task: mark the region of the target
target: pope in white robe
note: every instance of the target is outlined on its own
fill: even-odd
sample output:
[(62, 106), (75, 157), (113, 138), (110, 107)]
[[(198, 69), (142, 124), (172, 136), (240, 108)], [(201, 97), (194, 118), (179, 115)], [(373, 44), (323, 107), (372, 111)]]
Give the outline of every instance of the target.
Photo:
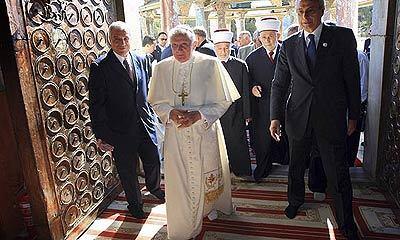
[[(231, 194), (231, 187), (230, 174), (224, 138), (219, 119), (229, 107), (231, 103), (241, 97), (228, 73), (220, 62), (215, 58), (193, 51), (193, 39), (191, 30), (187, 27), (179, 26), (171, 31), (170, 36), (173, 56), (162, 61), (155, 66), (149, 90), (148, 100), (166, 127), (165, 132), (164, 147), (166, 202), (168, 239), (188, 239), (196, 237), (201, 231), (203, 217), (218, 210), (226, 214), (231, 214), (233, 210)], [(198, 118), (193, 118), (195, 113)]]

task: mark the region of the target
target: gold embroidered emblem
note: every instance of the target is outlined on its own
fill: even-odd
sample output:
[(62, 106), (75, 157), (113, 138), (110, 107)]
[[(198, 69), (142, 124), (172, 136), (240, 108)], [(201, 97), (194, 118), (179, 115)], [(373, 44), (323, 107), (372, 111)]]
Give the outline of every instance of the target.
[(216, 201), (223, 192), (224, 188), (223, 181), (223, 177), (222, 170), (223, 169), (219, 168), (212, 171), (213, 172), (208, 172), (205, 177), (205, 183), (204, 181), (205, 187), (205, 202), (208, 204)]

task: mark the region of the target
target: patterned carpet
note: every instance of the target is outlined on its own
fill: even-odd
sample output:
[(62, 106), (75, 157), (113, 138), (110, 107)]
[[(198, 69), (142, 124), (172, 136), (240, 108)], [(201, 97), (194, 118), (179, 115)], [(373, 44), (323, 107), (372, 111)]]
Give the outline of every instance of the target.
[[(233, 201), (236, 206), (236, 210), (234, 214), (227, 216), (220, 213), (218, 219), (211, 222), (207, 219), (204, 220), (202, 232), (196, 239), (219, 240), (237, 240), (241, 239), (252, 240), (281, 239), (344, 239), (337, 229), (337, 225), (333, 216), (332, 199), (328, 197), (325, 201), (315, 201), (311, 192), (306, 192), (306, 203), (302, 207), (297, 217), (291, 221), (284, 216), (284, 210), (287, 204), (286, 190), (287, 186), (287, 166), (275, 166), (272, 175), (263, 182), (258, 184), (248, 180), (232, 177), (232, 187)], [(165, 209), (164, 205), (144, 191), (145, 211), (148, 215), (148, 219), (138, 220), (130, 216), (127, 211), (125, 197), (123, 193), (106, 209), (79, 239), (89, 239), (167, 239)], [(353, 181), (354, 196), (353, 207), (357, 224), (361, 232), (363, 239), (400, 239), (400, 221), (395, 215), (398, 210), (386, 200), (384, 195), (364, 176), (361, 168), (352, 168), (351, 173)]]

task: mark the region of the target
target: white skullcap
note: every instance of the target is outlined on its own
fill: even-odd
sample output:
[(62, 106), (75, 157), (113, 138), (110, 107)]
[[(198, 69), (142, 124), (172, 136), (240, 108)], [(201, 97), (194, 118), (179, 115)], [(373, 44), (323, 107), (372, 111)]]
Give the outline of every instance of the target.
[(263, 31), (267, 31), (267, 30), (271, 31), (275, 31), (279, 32), (280, 28), (280, 26), (281, 22), (276, 18), (272, 17), (268, 17), (266, 18), (262, 18), (257, 27), (257, 29), (259, 32)]
[(222, 42), (226, 42), (231, 43), (233, 35), (233, 33), (227, 29), (219, 29), (214, 31), (213, 37), (212, 39), (214, 44), (220, 43)]

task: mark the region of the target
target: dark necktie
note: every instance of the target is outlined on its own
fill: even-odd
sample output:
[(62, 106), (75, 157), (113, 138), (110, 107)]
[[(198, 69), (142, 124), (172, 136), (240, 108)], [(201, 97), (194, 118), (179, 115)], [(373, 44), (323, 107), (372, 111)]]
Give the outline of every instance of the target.
[(269, 54), (269, 58), (272, 64), (274, 64), (274, 60), (273, 55), (274, 55), (274, 51), (270, 51)]
[(131, 79), (132, 81), (133, 79), (133, 75), (132, 70), (129, 65), (129, 64), (126, 58), (125, 58), (123, 62), (123, 64), (128, 74)]
[(307, 57), (309, 69), (312, 71), (314, 68), (316, 60), (316, 49), (315, 38), (314, 34), (309, 34), (307, 38), (309, 39), (309, 43), (307, 47)]

